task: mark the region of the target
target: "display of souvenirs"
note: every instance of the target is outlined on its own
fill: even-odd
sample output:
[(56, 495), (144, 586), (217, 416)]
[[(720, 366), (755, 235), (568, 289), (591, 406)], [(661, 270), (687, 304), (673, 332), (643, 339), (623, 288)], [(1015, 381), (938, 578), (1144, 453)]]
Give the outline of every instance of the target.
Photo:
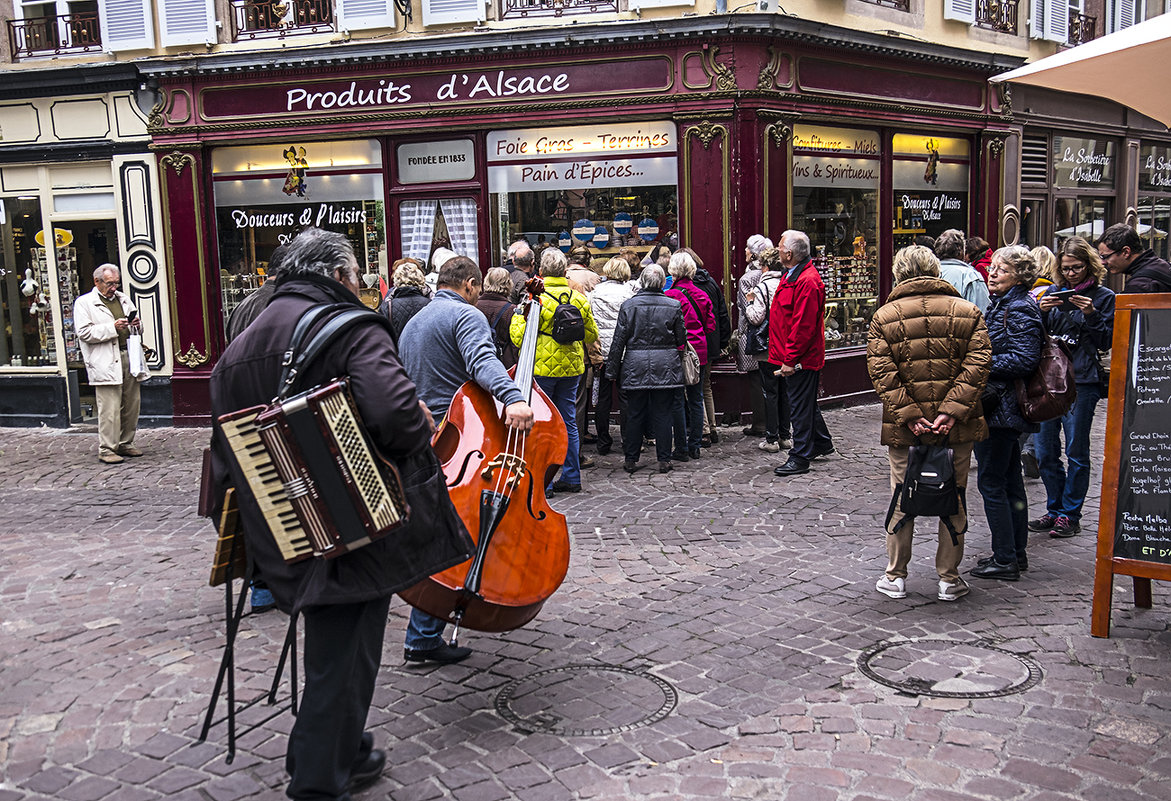
[(877, 306), (878, 276), (876, 253), (863, 241), (855, 241), (855, 256), (826, 255), (824, 248), (819, 247), (813, 258), (813, 264), (821, 276), (826, 289), (825, 340), (827, 349), (865, 346), (870, 320)]

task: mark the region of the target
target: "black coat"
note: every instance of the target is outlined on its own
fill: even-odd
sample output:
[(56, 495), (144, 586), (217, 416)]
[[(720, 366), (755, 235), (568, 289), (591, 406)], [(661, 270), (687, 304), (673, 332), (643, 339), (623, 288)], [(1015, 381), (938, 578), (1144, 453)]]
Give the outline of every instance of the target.
[(1035, 433), (1040, 426), (1025, 421), (1021, 414), (1016, 396), (1015, 378), (1027, 379), (1038, 367), (1045, 333), (1039, 306), (1028, 290), (1018, 283), (1001, 296), (993, 296), (984, 316), (992, 346), (992, 359), (989, 379), (983, 400), (986, 420), (990, 428), (1000, 427)]
[(394, 338), (396, 343), (407, 323), (423, 308), (430, 302), (431, 298), (427, 296), (418, 288), (411, 286), (401, 286), (393, 289), (379, 306), (378, 311), (390, 320)]
[(712, 275), (702, 268), (698, 268), (692, 282), (701, 289), (710, 298), (717, 325), (715, 330), (707, 334), (707, 344), (708, 364), (713, 363), (720, 353), (730, 345), (732, 332), (727, 304), (719, 285)]
[(250, 407), (268, 404), (276, 394), (281, 361), (297, 320), (310, 308), (321, 303), (348, 303), (361, 308), (360, 301), (339, 283), (318, 275), (282, 278), (270, 306), (224, 351), (211, 376), (213, 474), (220, 498), (228, 485), (236, 486), (246, 545), (281, 609), (360, 602), (385, 597), (468, 558), (473, 545), (440, 482), (428, 481), (440, 467), (430, 445), (430, 428), (418, 404), (415, 387), (404, 370), (386, 328), (377, 324), (356, 326), (345, 332), (304, 371), (304, 390), (340, 376), (350, 376), (352, 394), (371, 438), (383, 455), (397, 464), (412, 508), (410, 521), (396, 532), (355, 551), (330, 560), (311, 558), (292, 564), (285, 564), (221, 432), (217, 416)]
[(1077, 384), (1100, 384), (1105, 377), (1100, 364), (1099, 352), (1109, 350), (1112, 344), (1113, 326), (1115, 306), (1115, 293), (1106, 287), (1095, 285), (1082, 292), (1090, 297), (1095, 311), (1088, 319), (1080, 310), (1064, 310), (1060, 307), (1044, 311), (1044, 321), (1048, 333), (1055, 338), (1065, 342), (1069, 347), (1075, 373), (1075, 379)]
[(661, 291), (641, 290), (623, 303), (619, 310), (612, 342), (606, 365), (607, 376), (617, 377), (624, 390), (664, 389), (684, 386), (681, 351), (686, 341), (686, 332), (681, 304)]
[(1126, 280), (1123, 293), (1150, 293), (1171, 292), (1171, 265), (1166, 261), (1158, 257), (1152, 249), (1147, 249), (1134, 260), (1126, 271)]

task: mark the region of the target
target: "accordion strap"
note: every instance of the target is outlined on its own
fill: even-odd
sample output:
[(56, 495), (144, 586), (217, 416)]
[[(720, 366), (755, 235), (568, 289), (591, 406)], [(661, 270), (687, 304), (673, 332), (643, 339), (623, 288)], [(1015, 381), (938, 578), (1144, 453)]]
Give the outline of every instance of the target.
[[(297, 322), (289, 346), (284, 355), (277, 399), (283, 400), (298, 387), (305, 370), (336, 337), (354, 326), (367, 323), (380, 325), (390, 332), (389, 322), (383, 316), (364, 308), (356, 308), (351, 304), (323, 304), (310, 308)], [(303, 347), (302, 344), (311, 329), (324, 317), (325, 322)]]

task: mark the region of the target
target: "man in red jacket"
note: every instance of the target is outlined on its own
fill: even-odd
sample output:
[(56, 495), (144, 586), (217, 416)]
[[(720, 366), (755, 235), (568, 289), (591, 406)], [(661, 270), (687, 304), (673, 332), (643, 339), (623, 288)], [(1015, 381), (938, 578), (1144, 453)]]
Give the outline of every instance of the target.
[(770, 311), (769, 330), (769, 362), (781, 366), (779, 374), (786, 378), (785, 385), (789, 397), (794, 445), (786, 462), (773, 470), (778, 477), (808, 473), (811, 459), (832, 453), (835, 448), (817, 403), (820, 372), (825, 362), (824, 328), (825, 292), (823, 281), (810, 259), (810, 243), (806, 234), (790, 229), (782, 234), (779, 247), (782, 267), (786, 272), (775, 291)]

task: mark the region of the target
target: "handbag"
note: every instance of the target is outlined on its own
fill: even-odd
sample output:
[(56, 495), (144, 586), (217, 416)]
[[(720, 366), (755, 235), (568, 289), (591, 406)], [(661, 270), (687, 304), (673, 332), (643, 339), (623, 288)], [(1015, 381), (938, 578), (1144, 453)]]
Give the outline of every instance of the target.
[(1047, 335), (1042, 344), (1040, 363), (1029, 379), (1015, 379), (1016, 395), (1021, 414), (1025, 421), (1032, 423), (1041, 423), (1059, 418), (1068, 412), (1076, 399), (1076, 380), (1072, 361), (1066, 343)]
[(701, 378), (701, 367), (698, 355), (694, 348), (688, 340), (682, 353), (682, 358), (684, 379), (686, 386), (693, 386), (699, 383)]

